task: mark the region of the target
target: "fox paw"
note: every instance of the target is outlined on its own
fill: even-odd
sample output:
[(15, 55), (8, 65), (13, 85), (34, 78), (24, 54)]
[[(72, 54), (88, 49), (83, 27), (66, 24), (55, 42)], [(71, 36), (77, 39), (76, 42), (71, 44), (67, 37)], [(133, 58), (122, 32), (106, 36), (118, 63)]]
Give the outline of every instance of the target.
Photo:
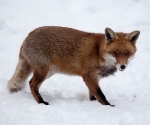
[(49, 105), (49, 103), (47, 102), (43, 102), (45, 105)]

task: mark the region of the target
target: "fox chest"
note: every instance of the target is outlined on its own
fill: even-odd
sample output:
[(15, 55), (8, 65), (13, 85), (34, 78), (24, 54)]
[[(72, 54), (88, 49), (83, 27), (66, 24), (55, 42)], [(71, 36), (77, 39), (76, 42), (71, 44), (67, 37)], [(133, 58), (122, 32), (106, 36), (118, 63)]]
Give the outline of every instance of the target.
[(98, 69), (98, 74), (102, 77), (107, 77), (111, 75), (115, 75), (114, 74), (117, 70), (115, 66), (99, 66)]

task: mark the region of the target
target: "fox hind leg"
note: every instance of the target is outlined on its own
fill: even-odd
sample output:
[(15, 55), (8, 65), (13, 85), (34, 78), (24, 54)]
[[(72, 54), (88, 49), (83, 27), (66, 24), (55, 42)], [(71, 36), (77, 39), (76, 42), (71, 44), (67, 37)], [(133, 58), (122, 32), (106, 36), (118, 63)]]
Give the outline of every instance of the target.
[(12, 77), (8, 82), (7, 86), (10, 91), (12, 92), (16, 92), (20, 90), (24, 85), (25, 82), (27, 78), (31, 72), (31, 68), (27, 62), (25, 61), (26, 60), (20, 57), (15, 71)]
[(34, 71), (33, 76), (30, 81), (30, 83), (29, 81), (30, 87), (32, 94), (37, 102), (40, 103), (44, 103), (45, 105), (49, 105), (49, 103), (44, 101), (39, 92), (39, 89), (41, 85), (46, 78), (47, 74), (47, 72), (43, 71), (37, 72), (39, 71)]

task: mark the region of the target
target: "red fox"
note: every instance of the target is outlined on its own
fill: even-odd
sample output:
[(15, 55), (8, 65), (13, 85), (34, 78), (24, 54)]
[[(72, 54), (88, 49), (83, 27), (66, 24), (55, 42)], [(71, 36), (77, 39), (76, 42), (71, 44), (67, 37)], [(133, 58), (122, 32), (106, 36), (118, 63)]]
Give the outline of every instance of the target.
[(48, 102), (44, 101), (39, 92), (39, 89), (44, 80), (50, 77), (56, 73), (61, 73), (71, 75), (77, 75), (82, 77), (85, 83), (89, 90), (89, 96), (90, 100), (98, 100), (101, 104), (113, 106), (108, 102), (99, 85), (99, 80), (110, 75), (113, 75), (117, 70), (123, 71), (127, 66), (129, 61), (133, 58), (136, 51), (136, 47), (135, 45), (141, 31), (134, 31), (130, 33), (123, 33), (121, 32), (115, 33), (112, 29), (108, 28), (105, 29), (105, 34), (97, 33), (92, 33), (81, 31), (75, 29), (64, 27), (50, 26), (46, 26), (42, 27), (36, 29), (29, 33), (29, 34), (24, 41), (21, 47), (19, 56), (19, 60), (14, 74), (9, 81), (7, 86), (11, 92), (15, 92), (21, 89), (30, 73), (33, 72), (33, 76), (29, 82), (31, 91), (35, 99), (39, 103), (43, 103), (46, 105), (50, 104)]

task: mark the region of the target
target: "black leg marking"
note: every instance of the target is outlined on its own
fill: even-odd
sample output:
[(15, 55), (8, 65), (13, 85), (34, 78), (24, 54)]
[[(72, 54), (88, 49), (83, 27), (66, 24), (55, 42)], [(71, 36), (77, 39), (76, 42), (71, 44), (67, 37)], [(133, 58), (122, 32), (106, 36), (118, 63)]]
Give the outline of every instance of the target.
[(49, 103), (48, 102), (44, 102), (45, 105), (49, 105)]
[(42, 97), (40, 95), (39, 100), (40, 98), (39, 103), (42, 103), (46, 105), (49, 105), (49, 103), (44, 101)]
[(91, 101), (96, 100), (97, 100), (95, 96), (90, 92), (90, 89), (89, 91), (89, 97)]
[(115, 106), (113, 105), (112, 105), (107, 101), (105, 96), (100, 89), (97, 89), (97, 92), (98, 94), (105, 104), (106, 105)]
[(90, 98), (91, 101), (98, 100), (95, 98), (96, 97), (92, 95)]

